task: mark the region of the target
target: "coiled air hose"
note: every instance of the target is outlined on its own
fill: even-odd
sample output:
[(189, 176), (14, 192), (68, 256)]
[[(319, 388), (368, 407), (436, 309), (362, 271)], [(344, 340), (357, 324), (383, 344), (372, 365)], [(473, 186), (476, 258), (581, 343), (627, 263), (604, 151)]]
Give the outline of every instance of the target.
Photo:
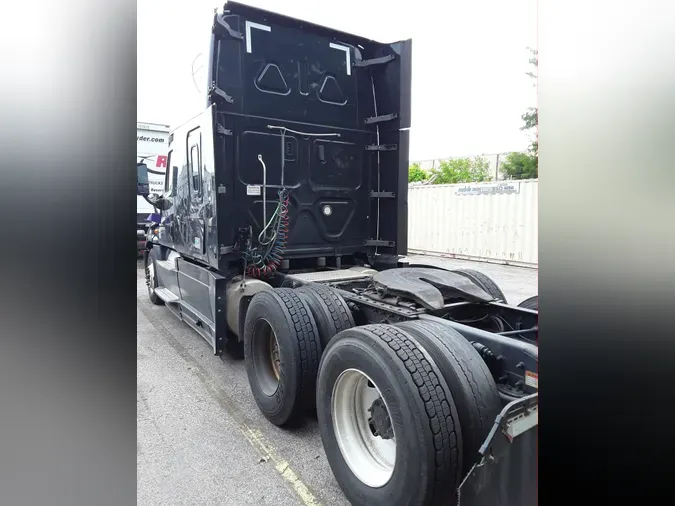
[(276, 209), (258, 236), (258, 246), (250, 249), (244, 253), (245, 273), (252, 277), (266, 277), (272, 275), (281, 265), (283, 252), (287, 242), (289, 229), (288, 209), (289, 205), (289, 195), (285, 188), (278, 191), (278, 201)]

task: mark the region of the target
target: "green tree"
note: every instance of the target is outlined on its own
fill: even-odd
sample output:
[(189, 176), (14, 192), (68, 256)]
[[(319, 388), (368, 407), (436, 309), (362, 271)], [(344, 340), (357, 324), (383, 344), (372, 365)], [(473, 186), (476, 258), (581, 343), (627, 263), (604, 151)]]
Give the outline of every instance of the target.
[[(520, 130), (531, 131), (534, 129), (534, 139), (530, 146), (530, 152), (535, 158), (535, 165), (538, 157), (538, 107), (530, 107), (521, 117), (525, 125)], [(531, 54), (529, 62), (534, 68), (534, 71), (527, 72), (527, 75), (534, 80), (534, 86), (536, 89), (538, 82), (538, 51), (532, 48), (528, 48)]]
[(436, 176), (433, 182), (435, 184), (450, 184), (459, 183), (480, 182), (490, 180), (489, 171), (489, 164), (483, 157), (477, 157), (473, 158), (460, 158), (443, 161), (436, 167), (431, 170), (431, 175)]
[(429, 178), (429, 174), (423, 169), (421, 167), (419, 163), (413, 163), (409, 168), (409, 181), (410, 183), (414, 182), (418, 182), (425, 181)]
[(507, 159), (501, 166), (501, 172), (511, 179), (534, 179), (538, 177), (537, 157), (530, 153), (512, 152), (507, 155)]
[[(531, 143), (527, 153), (510, 153), (507, 157), (506, 161), (501, 165), (501, 170), (504, 174), (512, 179), (529, 179), (538, 177), (538, 108), (532, 106), (520, 117), (524, 123), (520, 130), (529, 131), (533, 131), (534, 138)], [(534, 87), (537, 87), (538, 51), (530, 48), (528, 48), (531, 54), (529, 62), (534, 68), (534, 70), (526, 74), (535, 81)]]

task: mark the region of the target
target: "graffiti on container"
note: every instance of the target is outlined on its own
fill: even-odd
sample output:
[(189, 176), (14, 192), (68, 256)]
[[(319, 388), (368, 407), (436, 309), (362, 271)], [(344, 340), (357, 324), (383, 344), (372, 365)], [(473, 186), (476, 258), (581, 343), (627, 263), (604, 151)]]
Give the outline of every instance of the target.
[(464, 196), (465, 195), (484, 195), (507, 194), (518, 194), (520, 191), (520, 183), (504, 182), (499, 183), (485, 184), (474, 184), (461, 186), (456, 189), (456, 195)]

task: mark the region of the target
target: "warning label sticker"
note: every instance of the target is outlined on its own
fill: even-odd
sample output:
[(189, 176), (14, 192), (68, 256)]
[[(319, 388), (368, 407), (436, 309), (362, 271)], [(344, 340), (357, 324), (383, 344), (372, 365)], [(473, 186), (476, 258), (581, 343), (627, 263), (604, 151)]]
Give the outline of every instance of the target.
[(527, 371), (525, 373), (525, 384), (531, 387), (538, 389), (538, 374), (533, 372)]
[(262, 195), (261, 194), (261, 186), (259, 185), (247, 185), (247, 195), (258, 196)]

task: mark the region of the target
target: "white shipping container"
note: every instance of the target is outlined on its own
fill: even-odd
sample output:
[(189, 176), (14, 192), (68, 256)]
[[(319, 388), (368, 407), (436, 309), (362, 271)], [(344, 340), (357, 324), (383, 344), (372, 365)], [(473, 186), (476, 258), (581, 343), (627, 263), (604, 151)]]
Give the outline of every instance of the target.
[(408, 233), (408, 248), (410, 253), (424, 253), (534, 267), (538, 266), (538, 180), (533, 180), (447, 185), (410, 185), (408, 195), (409, 216)]

